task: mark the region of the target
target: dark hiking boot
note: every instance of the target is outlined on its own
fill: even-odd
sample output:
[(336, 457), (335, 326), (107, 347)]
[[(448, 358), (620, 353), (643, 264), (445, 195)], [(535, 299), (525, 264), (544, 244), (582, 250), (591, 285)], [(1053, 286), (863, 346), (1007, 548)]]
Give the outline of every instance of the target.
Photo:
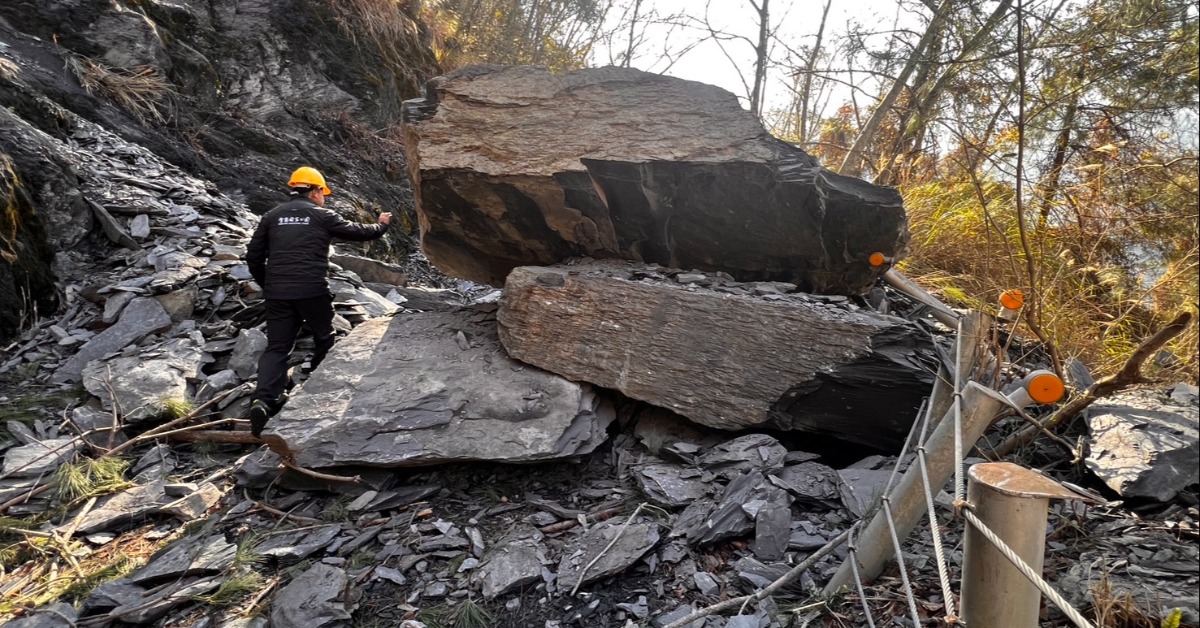
[(268, 405), (264, 400), (256, 399), (252, 401), (248, 414), (251, 426), (251, 432), (254, 437), (260, 437), (272, 413)]

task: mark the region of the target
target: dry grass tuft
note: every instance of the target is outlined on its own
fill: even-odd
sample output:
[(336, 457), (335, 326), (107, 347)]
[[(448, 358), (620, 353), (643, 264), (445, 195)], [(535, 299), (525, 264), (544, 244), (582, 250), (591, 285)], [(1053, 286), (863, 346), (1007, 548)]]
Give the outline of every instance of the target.
[(398, 99), (417, 93), (435, 60), (426, 56), (432, 42), (427, 31), (422, 29), (421, 22), (425, 20), (409, 13), (409, 4), (395, 0), (344, 0), (328, 3), (339, 30), (365, 59), (377, 58), (380, 64), (364, 66), (365, 78), (384, 94)]
[(1169, 624), (1166, 620), (1160, 621), (1155, 612), (1146, 610), (1140, 606), (1129, 591), (1114, 591), (1107, 573), (1091, 588), (1096, 625), (1100, 628), (1161, 628)]
[(154, 68), (144, 66), (130, 70), (112, 68), (102, 63), (80, 55), (68, 52), (64, 54), (66, 66), (74, 73), (81, 85), (89, 94), (102, 96), (121, 107), (143, 123), (153, 122), (162, 123), (167, 120), (164, 112), (168, 109), (169, 97), (174, 93), (171, 83)]
[(20, 67), (12, 61), (6, 58), (0, 58), (0, 78), (3, 78), (7, 80), (14, 80), (20, 73)]
[(124, 478), (124, 474), (129, 465), (128, 461), (119, 457), (104, 457), (95, 459), (85, 458), (78, 461), (61, 465), (56, 471), (56, 492), (60, 500), (68, 503), (81, 498), (106, 494), (128, 487), (131, 483)]

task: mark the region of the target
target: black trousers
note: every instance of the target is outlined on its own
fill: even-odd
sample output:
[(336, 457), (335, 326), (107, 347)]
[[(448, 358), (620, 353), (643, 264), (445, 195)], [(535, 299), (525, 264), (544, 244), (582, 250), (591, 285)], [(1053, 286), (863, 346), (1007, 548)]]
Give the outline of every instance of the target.
[(267, 346), (259, 361), (257, 386), (253, 398), (272, 404), (276, 403), (284, 391), (287, 383), (287, 362), (303, 323), (307, 323), (314, 336), (315, 344), (311, 365), (315, 368), (324, 358), (334, 343), (334, 331), (332, 325), (334, 312), (332, 295), (292, 300), (270, 299), (265, 300)]

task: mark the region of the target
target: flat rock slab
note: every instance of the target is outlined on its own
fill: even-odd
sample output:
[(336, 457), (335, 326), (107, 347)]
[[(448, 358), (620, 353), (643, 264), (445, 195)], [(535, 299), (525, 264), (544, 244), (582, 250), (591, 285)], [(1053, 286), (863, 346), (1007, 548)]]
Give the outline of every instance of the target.
[(100, 399), (103, 408), (113, 410), (126, 422), (134, 423), (156, 417), (162, 413), (164, 401), (184, 402), (188, 400), (189, 381), (198, 377), (206, 354), (191, 339), (168, 340), (159, 351), (132, 357), (120, 357), (106, 362), (96, 361), (89, 363), (82, 372), (83, 383), (88, 392)]
[(906, 320), (858, 310), (803, 294), (756, 295), (756, 285), (720, 281), (705, 288), (665, 278), (666, 270), (621, 263), (594, 263), (568, 266), (516, 268), (509, 276), (499, 310), (500, 337), (510, 356), (577, 381), (589, 382), (668, 409), (709, 427), (732, 430), (759, 426), (816, 432), (885, 450), (899, 448), (933, 379), (924, 361), (933, 357), (929, 337)]
[(534, 529), (516, 531), (493, 546), (484, 557), (473, 577), (479, 584), (484, 598), (489, 600), (520, 587), (528, 585), (541, 580), (543, 565), (547, 562), (546, 549), (540, 542), (541, 534)]
[(152, 586), (163, 582), (192, 576), (211, 575), (222, 572), (233, 563), (237, 548), (225, 540), (224, 535), (214, 535), (203, 539), (187, 537), (172, 544), (154, 558), (143, 568), (128, 578), (130, 582), (143, 586)]
[(834, 174), (804, 152), (771, 136), (731, 93), (717, 87), (626, 68), (608, 67), (556, 73), (533, 67), (472, 66), (433, 82), (425, 98), (405, 102), (406, 153), (421, 227), (422, 247), (431, 261), (448, 274), (498, 286), (514, 266), (560, 263), (570, 257), (619, 258), (672, 266), (726, 271), (743, 280), (787, 280), (812, 291), (848, 294), (864, 292), (878, 276), (866, 261), (874, 250), (893, 256), (902, 252), (909, 236), (900, 195), (893, 189)]
[(864, 516), (882, 496), (892, 472), (888, 470), (875, 470), (856, 468), (849, 468), (836, 471), (840, 480), (839, 488), (843, 504), (853, 515), (860, 517)]
[(164, 505), (172, 501), (164, 492), (165, 481), (159, 480), (145, 485), (134, 487), (106, 498), (87, 514), (78, 527), (78, 534), (84, 535), (114, 528), (157, 512)]
[(343, 594), (350, 582), (345, 572), (341, 569), (321, 563), (317, 563), (280, 590), (272, 603), (271, 622), (272, 626), (291, 626), (307, 628), (336, 628), (349, 625), (350, 615), (343, 600)]
[(90, 339), (80, 350), (54, 372), (51, 378), (52, 383), (62, 383), (80, 381), (84, 368), (90, 361), (102, 358), (140, 340), (153, 332), (166, 328), (172, 323), (171, 318), (164, 308), (157, 300), (147, 297), (140, 297), (134, 299), (125, 307), (116, 323)]
[(597, 403), (589, 388), (510, 359), (499, 344), (492, 313), (466, 308), (457, 312), (427, 312), (366, 321), (340, 342), (279, 415), (267, 426), (286, 441), (302, 466), (319, 467), (354, 464), (389, 467), (412, 466), (467, 460), (526, 462), (589, 453), (606, 438), (606, 429), (613, 416), (607, 412), (596, 413)]
[[(651, 522), (626, 523), (624, 518), (608, 520), (589, 529), (565, 548), (558, 569), (559, 586), (567, 592), (578, 583), (586, 584), (622, 572), (634, 564), (655, 546), (659, 539), (658, 525)], [(593, 560), (597, 562), (588, 566)]]
[(20, 618), (9, 621), (3, 624), (3, 628), (72, 628), (76, 626), (77, 613), (73, 606), (66, 603), (58, 602), (35, 610)]
[(700, 471), (675, 464), (659, 462), (638, 466), (634, 471), (637, 480), (643, 492), (653, 501), (669, 508), (686, 506), (696, 500), (706, 497), (712, 489), (711, 484), (702, 480)]
[(1146, 499), (1164, 502), (1172, 500), (1181, 490), (1200, 481), (1200, 432), (1198, 426), (1200, 412), (1195, 404), (1186, 404), (1152, 391), (1137, 391), (1116, 396), (1094, 405), (1088, 411), (1088, 423), (1091, 439), (1086, 465), (1112, 489), (1126, 499)]
[(10, 449), (5, 452), (2, 473), (4, 477), (28, 477), (41, 476), (53, 472), (57, 467), (73, 458), (81, 446), (78, 439), (71, 437), (64, 437), (35, 442)]

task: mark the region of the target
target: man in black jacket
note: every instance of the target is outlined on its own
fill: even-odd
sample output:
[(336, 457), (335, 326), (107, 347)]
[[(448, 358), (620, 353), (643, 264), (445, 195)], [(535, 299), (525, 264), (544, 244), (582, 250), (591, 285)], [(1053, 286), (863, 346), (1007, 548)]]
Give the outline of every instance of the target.
[(391, 216), (386, 212), (380, 215), (378, 224), (352, 223), (325, 207), (325, 197), (331, 194), (323, 176), (312, 167), (301, 167), (294, 172), (289, 181), (293, 198), (263, 216), (247, 248), (246, 258), (251, 274), (263, 290), (265, 301), (267, 346), (259, 361), (257, 387), (252, 399), (249, 415), (253, 435), (259, 437), (268, 420), (282, 405), (281, 398), (287, 382), (287, 362), (303, 322), (307, 322), (314, 336), (315, 344), (309, 369), (315, 368), (323, 359), (334, 343), (333, 316), (333, 297), (327, 282), (329, 245), (333, 237), (357, 241), (377, 239), (387, 231)]

